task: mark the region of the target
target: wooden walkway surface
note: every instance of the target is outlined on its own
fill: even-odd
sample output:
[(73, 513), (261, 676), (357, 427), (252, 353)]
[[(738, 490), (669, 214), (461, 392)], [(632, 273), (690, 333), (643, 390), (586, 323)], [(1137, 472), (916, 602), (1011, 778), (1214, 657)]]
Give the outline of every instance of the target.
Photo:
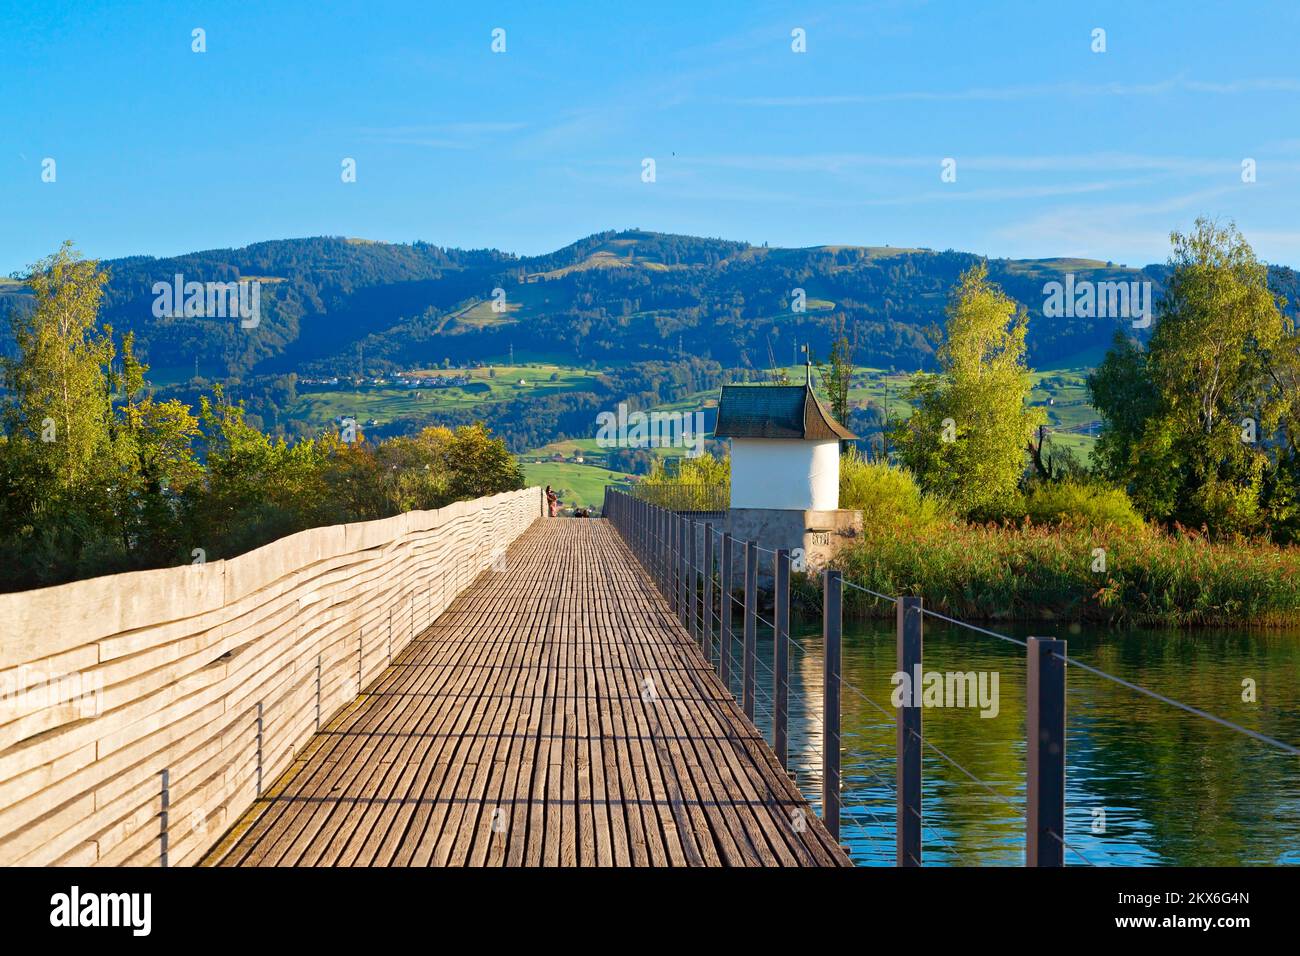
[(205, 864), (254, 866), (475, 865), (619, 866), (736, 865), (850, 865), (647, 578), (612, 526), (599, 519), (540, 519), (509, 549), (503, 570), (487, 570), (344, 711), (311, 740), (291, 767), (208, 855)]

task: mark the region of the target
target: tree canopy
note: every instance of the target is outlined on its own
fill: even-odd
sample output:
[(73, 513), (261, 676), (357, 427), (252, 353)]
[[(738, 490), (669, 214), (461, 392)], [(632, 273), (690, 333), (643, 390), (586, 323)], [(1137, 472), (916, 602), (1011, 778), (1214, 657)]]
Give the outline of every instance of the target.
[(373, 519), (523, 487), (523, 472), (503, 444), (478, 423), (458, 428), (429, 428), (413, 436), (372, 443), (361, 433), (322, 432), (291, 444), (265, 435), (246, 420), (242, 403), (229, 403), (220, 385), (201, 397), (199, 413), (180, 400), (159, 401), (146, 381), (147, 366), (136, 357), (133, 333), (117, 337), (111, 327), (99, 325), (98, 312), (107, 276), (98, 262), (82, 258), (69, 243), (32, 267), (25, 280), (33, 295), (32, 307), (10, 311), (10, 323), (18, 355), (2, 360), (4, 437), (0, 438), (0, 588), (13, 589), (51, 584), (91, 575), (232, 556), (286, 534), (319, 525)]
[(1104, 422), (1094, 457), (1102, 473), (1126, 488), (1147, 517), (1223, 533), (1271, 533), (1292, 540), (1300, 529), (1296, 498), (1298, 487), (1297, 431), (1300, 425), (1300, 341), (1283, 299), (1270, 289), (1268, 271), (1236, 227), (1198, 219), (1190, 234), (1172, 233), (1169, 282), (1155, 309), (1158, 323), (1146, 348), (1121, 334), (1089, 381), (1090, 395)]
[(974, 515), (998, 513), (1014, 494), (1025, 470), (1026, 449), (1033, 430), (1042, 420), (1042, 411), (1028, 406), (1031, 383), (1024, 359), (1028, 314), (989, 279), (986, 267), (979, 263), (962, 274), (947, 307), (946, 337), (937, 352), (940, 373), (918, 373), (910, 389), (914, 413), (894, 428), (893, 439), (899, 460), (911, 469), (925, 491), (949, 500), (960, 514)]

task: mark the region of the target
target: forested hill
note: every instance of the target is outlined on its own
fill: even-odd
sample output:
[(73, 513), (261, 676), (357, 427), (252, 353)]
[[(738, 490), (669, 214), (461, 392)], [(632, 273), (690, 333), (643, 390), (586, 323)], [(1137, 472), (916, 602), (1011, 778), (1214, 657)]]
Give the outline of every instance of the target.
[[(383, 333), (404, 317), (465, 299), (479, 292), (484, 277), (509, 267), (515, 259), (499, 252), (450, 250), (423, 243), (403, 245), (334, 238), (267, 241), (239, 249), (211, 250), (173, 258), (135, 257), (105, 262), (111, 276), (102, 318), (122, 330), (133, 330), (149, 363), (157, 368), (191, 369), (196, 359), (208, 377), (242, 377), (252, 373), (295, 370), (303, 364), (352, 348), (357, 340), (371, 333)], [(179, 273), (185, 281), (218, 282), (255, 279), (261, 282), (261, 313), (258, 327), (244, 330), (238, 321), (213, 318), (156, 318), (153, 313), (153, 283), (170, 281)]]
[[(269, 241), (238, 249), (211, 250), (173, 258), (134, 257), (107, 261), (112, 279), (101, 318), (119, 330), (136, 332), (138, 349), (160, 378), (189, 378), (197, 362), (203, 377), (239, 379), (287, 373), (326, 374), (381, 374), (405, 367), (503, 358), (512, 346), (518, 355), (540, 354), (573, 364), (699, 358), (734, 367), (764, 368), (793, 361), (796, 345), (811, 342), (816, 357), (827, 355), (833, 326), (842, 320), (857, 333), (859, 363), (910, 369), (930, 365), (934, 346), (926, 331), (941, 323), (947, 297), (960, 272), (979, 259), (975, 253), (882, 247), (827, 246), (797, 249), (759, 247), (739, 242), (631, 230), (593, 235), (548, 255), (525, 258), (493, 250), (461, 251), (417, 242), (407, 246), (333, 237)], [(1043, 285), (1072, 271), (1079, 280), (1151, 281), (1158, 296), (1165, 266), (1134, 268), (1090, 259), (990, 260), (990, 277), (1030, 310), (1029, 359), (1037, 368), (1109, 344), (1116, 329), (1129, 323), (1112, 318), (1045, 317)], [(261, 280), (261, 322), (254, 330), (228, 318), (155, 318), (152, 285), (179, 274), (187, 281)], [(1273, 278), (1294, 305), (1298, 295), (1295, 273), (1279, 268)], [(805, 289), (806, 312), (793, 311), (792, 292)]]

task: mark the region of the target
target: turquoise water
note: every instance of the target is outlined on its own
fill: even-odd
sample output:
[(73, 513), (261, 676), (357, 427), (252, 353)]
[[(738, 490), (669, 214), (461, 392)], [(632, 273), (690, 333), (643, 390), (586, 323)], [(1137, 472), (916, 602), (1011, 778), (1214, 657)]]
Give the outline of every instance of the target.
[[(1067, 669), (1067, 865), (1300, 865), (1300, 758), (1081, 670)], [(976, 708), (925, 708), (924, 736), (949, 759), (926, 747), (923, 764), (923, 852), (926, 865), (1023, 865), (1024, 844), (1024, 648), (926, 617), (924, 670), (997, 673), (998, 714), (984, 718)], [(1029, 634), (1067, 639), (1070, 657), (1292, 745), (1300, 745), (1300, 632), (1110, 631), (1037, 626), (992, 628), (1022, 639)], [(843, 803), (841, 837), (859, 865), (894, 865), (895, 733), (891, 702), (896, 643), (892, 621), (846, 622), (842, 654), (846, 688), (842, 696)], [(816, 622), (795, 627), (796, 646), (791, 651), (790, 711), (791, 769), (820, 813), (822, 660), (820, 625)], [(771, 739), (771, 635), (759, 624), (757, 722)], [(1256, 702), (1242, 701), (1245, 680), (1254, 681)]]

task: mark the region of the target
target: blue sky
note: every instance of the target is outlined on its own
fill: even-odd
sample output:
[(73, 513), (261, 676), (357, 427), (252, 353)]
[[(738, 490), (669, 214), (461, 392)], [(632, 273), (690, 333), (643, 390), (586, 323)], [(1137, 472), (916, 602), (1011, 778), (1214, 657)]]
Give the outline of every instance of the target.
[[(1197, 215), (1235, 219), (1264, 258), (1300, 266), (1300, 4), (963, 2), (833, 4), (703, 3), (332, 3), (34, 3), (0, 0), (0, 273), (18, 269), (72, 237), (88, 255), (170, 254), (292, 236), (338, 235), (541, 253), (601, 229), (635, 227), (789, 245), (914, 245), (1019, 257), (1078, 255), (1134, 264), (1165, 259), (1170, 229), (1185, 229)], [(357, 160), (357, 183), (339, 179), (344, 157)], [(207, 53), (191, 52), (191, 30), (206, 30)], [(957, 160), (957, 182), (940, 182), (944, 158)], [(491, 52), (492, 29), (506, 30), (506, 53)], [(794, 28), (806, 30), (807, 53), (790, 50)], [(1092, 30), (1106, 29), (1106, 53), (1092, 53)], [(56, 182), (40, 181), (45, 157), (56, 159)], [(1241, 162), (1257, 162), (1257, 182), (1242, 183)], [(656, 159), (656, 182), (640, 180), (645, 157)]]

